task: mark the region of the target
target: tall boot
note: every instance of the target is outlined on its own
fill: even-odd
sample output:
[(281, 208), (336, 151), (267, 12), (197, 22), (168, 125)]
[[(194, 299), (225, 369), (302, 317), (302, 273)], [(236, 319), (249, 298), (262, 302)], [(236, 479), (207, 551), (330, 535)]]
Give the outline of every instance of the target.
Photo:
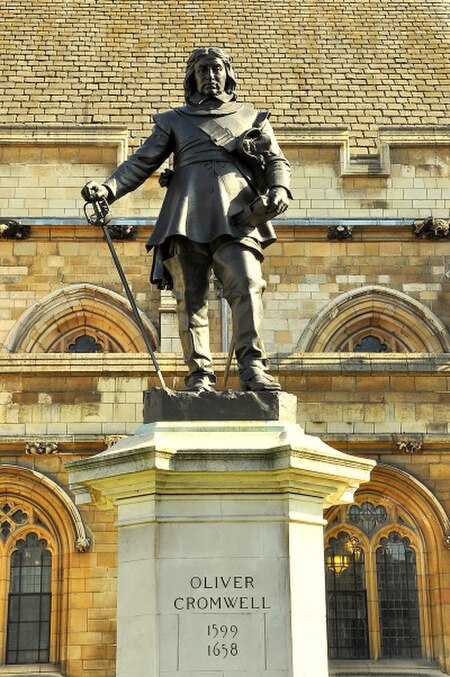
[(260, 263), (253, 251), (236, 242), (232, 242), (220, 248), (215, 254), (214, 263), (214, 269), (218, 278), (222, 282), (225, 296), (231, 308), (236, 358), (239, 366), (241, 389), (246, 390), (280, 390), (280, 386), (268, 372), (268, 362), (262, 336), (262, 325), (263, 311), (262, 296), (266, 285), (262, 275)]
[(163, 261), (173, 279), (173, 293), (176, 300), (180, 339), (185, 361), (189, 370), (189, 374), (185, 380), (187, 388), (194, 391), (212, 390), (217, 378), (212, 371), (212, 358), (209, 341), (208, 306), (209, 276), (210, 264), (205, 256), (182, 252)]

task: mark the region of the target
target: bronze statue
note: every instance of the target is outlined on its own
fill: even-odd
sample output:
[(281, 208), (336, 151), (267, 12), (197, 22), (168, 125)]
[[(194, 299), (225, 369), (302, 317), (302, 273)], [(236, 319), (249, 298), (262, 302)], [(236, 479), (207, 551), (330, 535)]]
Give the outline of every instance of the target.
[(236, 100), (236, 84), (230, 57), (221, 48), (207, 47), (194, 50), (188, 60), (184, 83), (186, 105), (154, 116), (155, 128), (140, 149), (118, 167), (102, 185), (90, 180), (81, 193), (88, 202), (104, 197), (111, 203), (138, 187), (173, 153), (175, 170), (163, 173), (162, 179), (167, 191), (157, 222), (147, 244), (147, 250), (154, 249), (151, 281), (161, 288), (172, 288), (177, 302), (180, 338), (189, 373), (185, 380), (187, 389), (198, 392), (213, 390), (216, 379), (212, 370), (207, 309), (209, 277), (212, 268), (223, 289), (223, 293), (231, 308), (235, 350), (242, 390), (256, 391), (281, 389), (268, 372), (267, 358), (261, 336), (262, 296), (265, 286), (261, 270), (264, 248), (277, 239), (269, 219), (284, 212), (288, 208), (290, 171), (288, 162), (278, 146), (266, 112), (247, 107)]

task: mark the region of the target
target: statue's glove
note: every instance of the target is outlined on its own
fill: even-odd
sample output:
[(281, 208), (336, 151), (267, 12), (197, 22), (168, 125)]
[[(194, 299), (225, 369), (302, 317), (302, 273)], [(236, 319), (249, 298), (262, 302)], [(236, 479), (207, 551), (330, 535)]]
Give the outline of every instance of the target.
[(271, 188), (267, 194), (268, 201), (267, 210), (268, 212), (273, 211), (278, 215), (279, 215), (286, 211), (289, 205), (289, 194), (286, 188), (280, 186), (276, 186)]
[(90, 181), (85, 184), (81, 191), (81, 194), (85, 201), (90, 203), (95, 202), (103, 198), (108, 199), (109, 195), (109, 191), (107, 187), (94, 181)]

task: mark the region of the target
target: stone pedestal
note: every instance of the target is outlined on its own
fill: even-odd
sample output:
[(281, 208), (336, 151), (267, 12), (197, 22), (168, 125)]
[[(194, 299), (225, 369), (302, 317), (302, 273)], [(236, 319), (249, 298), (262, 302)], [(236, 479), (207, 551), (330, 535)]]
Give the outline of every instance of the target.
[(323, 507), (350, 500), (359, 483), (367, 481), (374, 462), (337, 452), (316, 437), (307, 436), (295, 422), (269, 421), (179, 421), (146, 423), (138, 434), (89, 459), (69, 464), (70, 483), (79, 503), (86, 501), (109, 504), (116, 509), (119, 534), (117, 621), (117, 677), (327, 677), (323, 547)]

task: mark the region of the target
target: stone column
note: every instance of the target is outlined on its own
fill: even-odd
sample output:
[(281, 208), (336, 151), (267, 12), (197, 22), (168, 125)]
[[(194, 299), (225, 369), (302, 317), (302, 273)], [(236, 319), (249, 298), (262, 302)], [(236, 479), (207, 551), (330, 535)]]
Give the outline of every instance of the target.
[(136, 435), (93, 457), (70, 464), (69, 475), (78, 501), (107, 502), (116, 509), (119, 532), (117, 622), (117, 677), (327, 677), (327, 664), (323, 548), (323, 508), (333, 504), (350, 501), (359, 483), (367, 481), (374, 462), (337, 452), (317, 438), (306, 435), (296, 423), (285, 421), (157, 421), (145, 424)]

